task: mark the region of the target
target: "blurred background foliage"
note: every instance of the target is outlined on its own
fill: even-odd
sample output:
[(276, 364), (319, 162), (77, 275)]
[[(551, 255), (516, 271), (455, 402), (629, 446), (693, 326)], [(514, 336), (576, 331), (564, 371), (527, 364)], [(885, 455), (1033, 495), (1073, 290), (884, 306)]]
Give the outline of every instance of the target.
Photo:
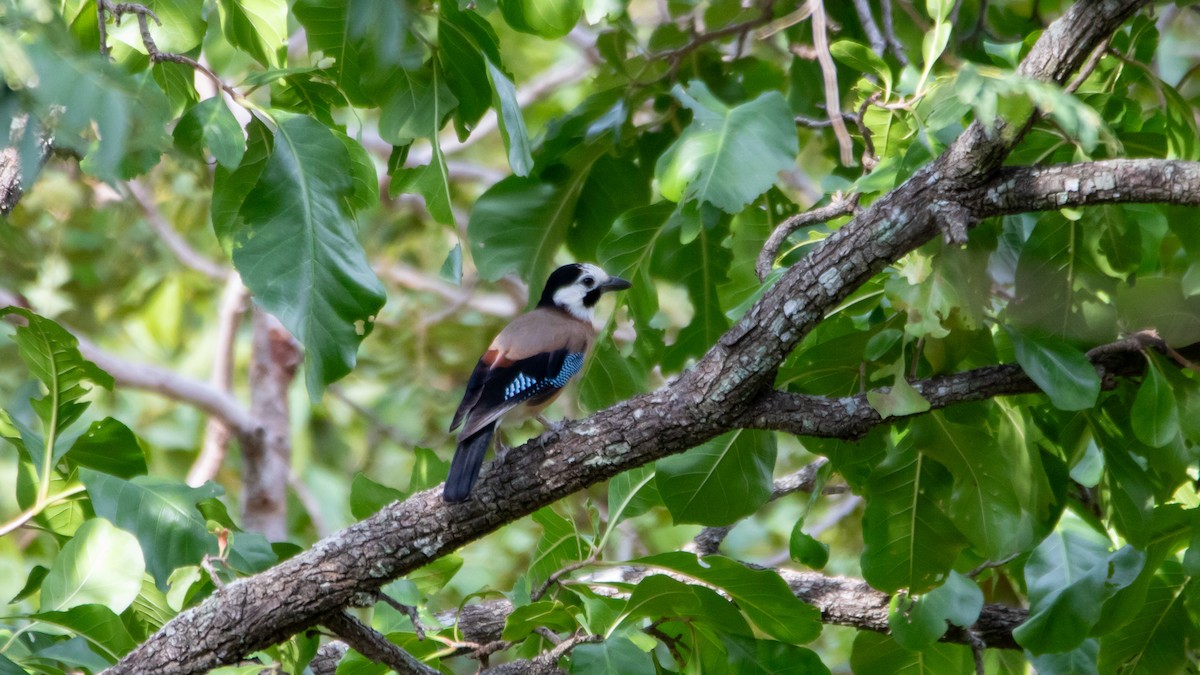
[[(182, 264), (171, 235), (222, 271), (235, 265), (256, 298), (308, 346), (307, 363), (289, 392), (292, 487), (287, 492), (286, 542), (302, 548), (397, 498), (440, 482), (455, 442), (445, 429), (478, 354), (559, 261), (594, 260), (636, 281), (630, 294), (602, 307), (605, 334), (573, 397), (563, 397), (553, 413), (574, 418), (660, 385), (705, 351), (762, 289), (753, 267), (764, 240), (780, 221), (843, 190), (867, 204), (944, 150), (972, 118), (987, 121), (1035, 106), (1046, 112), (1009, 159), (1013, 165), (1136, 156), (1196, 159), (1200, 15), (1185, 3), (1161, 5), (1120, 30), (1074, 94), (1017, 77), (1012, 70), (1043, 28), (1068, 2), (894, 2), (896, 47), (878, 50), (851, 2), (824, 5), (846, 137), (839, 144), (805, 3), (486, 0), (463, 6), (387, 0), (154, 1), (156, 49), (197, 59), (229, 88), (222, 100), (211, 79), (188, 64), (150, 58), (133, 14), (107, 26), (112, 64), (100, 57), (94, 3), (6, 0), (0, 7), (0, 122), (34, 113), (21, 148), (26, 165), (37, 164), (30, 138), (53, 126), (56, 151), (0, 228), (0, 289), (114, 355), (206, 381), (212, 370), (224, 281)], [(828, 318), (782, 366), (778, 383), (790, 391), (841, 396), (893, 382), (1004, 362), (1081, 358), (1082, 350), (1152, 324), (1174, 345), (1199, 341), (1200, 248), (1194, 210), (1154, 206), (1110, 206), (986, 220), (964, 249), (930, 243), (878, 275)], [(931, 457), (929, 499), (946, 506), (958, 466), (935, 450), (978, 427), (1025, 435), (1035, 461), (1058, 462), (1035, 473), (1097, 486), (1105, 433), (1141, 439), (1158, 476), (1144, 482), (1150, 504), (1194, 503), (1194, 380), (1163, 368), (1183, 403), (1169, 439), (1146, 438), (1124, 413), (1142, 395), (1134, 383), (1098, 399), (1087, 383), (1050, 385), (1057, 410), (1036, 396), (951, 411), (899, 431), (874, 433), (853, 457), (842, 444), (758, 432), (669, 461), (637, 516), (601, 528), (604, 560), (619, 561), (681, 549), (706, 525), (735, 525), (721, 548), (730, 558), (771, 566), (813, 557), (805, 533), (827, 550), (825, 573), (867, 578), (888, 591), (913, 586), (860, 560), (873, 509), (851, 492), (765, 503), (771, 481), (826, 454), (855, 493), (877, 496), (875, 526), (887, 511), (886, 472), (918, 441)], [(472, 544), (437, 565), (417, 596), (428, 618), (479, 594), (528, 592), (548, 527), (607, 523), (613, 486), (596, 486)], [(206, 437), (206, 416), (195, 407), (147, 390), (93, 387), (85, 423), (111, 416), (136, 432), (149, 476), (181, 485)], [(48, 511), (0, 542), (0, 593), (12, 618), (47, 611), (47, 591), (21, 593), (88, 526), (88, 538), (125, 540), (105, 529), (95, 494), (64, 525)], [(1012, 531), (1018, 541), (979, 540), (955, 513), (924, 562), (942, 571), (1020, 555), (987, 583), (990, 601), (1025, 595), (1021, 564), (1058, 520), (1041, 512), (1037, 526)], [(233, 451), (196, 499), (209, 532), (233, 526), (245, 467)], [(41, 394), (14, 340), (0, 340), (0, 393), (12, 420), (33, 420), (28, 400)], [(166, 604), (121, 614), (133, 639), (212, 590), (195, 568), (185, 582), (157, 583)], [(831, 670), (844, 672), (879, 645), (847, 628), (827, 626), (812, 647)], [(250, 400), (251, 324), (246, 319), (234, 340), (233, 395)], [(297, 549), (236, 533), (246, 573)], [(845, 217), (796, 233), (775, 262), (790, 266)], [(294, 257), (343, 276), (312, 284), (261, 264), (290, 265)], [(1, 445), (0, 485), (17, 486), (23, 466), (16, 445)], [(21, 662), (43, 673), (96, 665), (63, 653)], [(1103, 515), (1117, 538), (1132, 541), (1137, 527), (1118, 506)], [(302, 201), (328, 214), (294, 231), (286, 228)], [(16, 490), (0, 490), (0, 515), (18, 514), (29, 505)], [(739, 485), (697, 486), (685, 478), (695, 466)], [(962, 672), (966, 648), (959, 650), (924, 672)], [(732, 453), (762, 474), (745, 482), (746, 465), (714, 471)], [(530, 423), (510, 432), (514, 443), (541, 432)], [(899, 413), (913, 400), (871, 401)], [(534, 638), (514, 653), (527, 656), (546, 646)], [(304, 253), (307, 247), (347, 256), (333, 261)], [(1074, 417), (1096, 405), (1088, 433)]]

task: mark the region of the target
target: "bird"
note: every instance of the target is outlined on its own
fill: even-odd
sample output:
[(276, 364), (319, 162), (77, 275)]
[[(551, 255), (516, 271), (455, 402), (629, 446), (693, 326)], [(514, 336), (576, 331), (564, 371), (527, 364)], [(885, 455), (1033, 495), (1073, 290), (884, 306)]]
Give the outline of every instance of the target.
[(450, 426), (451, 433), (462, 426), (443, 492), (444, 502), (455, 503), (467, 500), (478, 476), (486, 453), (501, 417), (519, 406), (523, 411), (540, 417), (540, 411), (555, 399), (570, 380), (581, 370), (586, 356), (596, 337), (596, 330), (592, 323), (594, 307), (604, 293), (631, 288), (631, 283), (588, 263), (571, 263), (557, 268), (550, 274), (536, 308), (514, 319), (498, 334), (476, 364)]

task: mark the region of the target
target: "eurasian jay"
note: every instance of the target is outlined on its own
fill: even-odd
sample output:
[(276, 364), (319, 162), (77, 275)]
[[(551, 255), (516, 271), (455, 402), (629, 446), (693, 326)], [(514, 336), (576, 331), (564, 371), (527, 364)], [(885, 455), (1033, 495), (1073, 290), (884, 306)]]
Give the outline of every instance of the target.
[(462, 400), (453, 418), (450, 432), (463, 425), (443, 493), (445, 502), (460, 502), (467, 499), (478, 476), (488, 447), (501, 417), (520, 405), (521, 412), (536, 415), (556, 398), (571, 378), (579, 372), (596, 335), (592, 320), (594, 306), (605, 292), (626, 289), (632, 285), (627, 280), (611, 276), (593, 264), (568, 264), (558, 268), (550, 275), (536, 308), (516, 318), (497, 335), (472, 371)]

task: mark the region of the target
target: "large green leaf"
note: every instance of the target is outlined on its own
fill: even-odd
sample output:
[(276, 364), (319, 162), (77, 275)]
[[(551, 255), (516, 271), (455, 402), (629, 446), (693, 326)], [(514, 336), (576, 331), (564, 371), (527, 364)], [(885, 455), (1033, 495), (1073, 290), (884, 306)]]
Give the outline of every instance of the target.
[(408, 2), (387, 0), (298, 0), (292, 9), (297, 19), (305, 28), (310, 50), (321, 52), (334, 59), (330, 74), (353, 104), (363, 106), (377, 106), (388, 97), (396, 84), (400, 70), (415, 70), (426, 60), (427, 48), (418, 31), (419, 13)]
[[(29, 90), (42, 110), (54, 120), (54, 141), (57, 146), (71, 149), (84, 156), (81, 166), (89, 173), (105, 180), (129, 178), (144, 172), (158, 160), (167, 143), (165, 126), (169, 118), (170, 106), (165, 95), (149, 73), (132, 76), (99, 55), (57, 50), (43, 42), (35, 42), (25, 48), (39, 85)], [(136, 21), (127, 24), (136, 27)]]
[(32, 407), (44, 424), (45, 452), (38, 448), (28, 448), (29, 454), (39, 475), (46, 476), (55, 463), (68, 451), (70, 446), (58, 447), (56, 441), (64, 430), (80, 417), (90, 404), (82, 398), (91, 390), (83, 385), (88, 381), (109, 389), (113, 388), (113, 378), (82, 356), (78, 348), (78, 340), (54, 321), (44, 318), (24, 308), (8, 307), (0, 310), (0, 317), (14, 315), (24, 318), (27, 324), (19, 327), (14, 336), (20, 356), (34, 376), (45, 386), (47, 393), (42, 397), (31, 401)]
[(590, 552), (590, 545), (578, 532), (572, 522), (556, 513), (548, 507), (533, 513), (532, 519), (542, 527), (543, 532), (537, 543), (529, 568), (528, 577), (534, 586), (544, 582), (552, 574), (567, 564), (586, 559)]
[(620, 295), (617, 301), (627, 303), (631, 311), (639, 336), (645, 336), (646, 341), (652, 340), (660, 332), (651, 324), (659, 310), (657, 290), (650, 274), (656, 246), (660, 241), (667, 241), (668, 219), (673, 210), (673, 205), (666, 201), (644, 206), (631, 208), (618, 216), (597, 246), (596, 256), (608, 272), (633, 281), (633, 287)]
[(777, 639), (794, 644), (810, 642), (821, 632), (820, 610), (798, 599), (778, 573), (767, 569), (753, 569), (739, 562), (717, 555), (701, 557), (685, 552), (672, 552), (638, 559), (630, 563), (670, 570), (687, 576), (724, 591), (760, 630)]
[(514, 272), (530, 283), (534, 299), (548, 275), (555, 254), (561, 246), (573, 217), (574, 207), (591, 165), (603, 151), (602, 145), (581, 149), (579, 160), (562, 183), (549, 183), (530, 177), (511, 176), (493, 185), (476, 201), (470, 217), (468, 233), (473, 258), (480, 275), (487, 280), (496, 280), (505, 274)]
[(442, 127), (445, 119), (459, 103), (436, 67), (426, 71), (401, 72), (398, 86), (380, 110), (379, 131), (382, 138), (393, 145), (402, 146), (417, 138), (428, 138), (436, 142), (437, 133)]
[(310, 118), (287, 114), (280, 116), (273, 149), (255, 185), (246, 196), (235, 223), (233, 261), (246, 284), (262, 307), (277, 317), (306, 348), (305, 371), (309, 393), (315, 400), (328, 384), (347, 374), (354, 366), (358, 344), (371, 332), (376, 315), (385, 301), (384, 289), (372, 271), (357, 237), (354, 221), (346, 203), (354, 188), (347, 149), (330, 129)]
[(980, 428), (988, 423), (987, 419), (974, 419), (975, 424), (955, 423), (938, 411), (915, 420), (912, 426), (913, 442), (919, 450), (948, 468), (955, 480), (948, 509), (951, 519), (981, 555), (992, 560), (1000, 560), (1029, 548), (1035, 542), (1035, 471), (1041, 472), (1040, 463), (1034, 464), (1034, 456), (1022, 443), (978, 443)]
[(142, 549), (134, 536), (120, 529), (102, 517), (87, 520), (67, 543), (56, 557), (41, 586), (41, 612), (59, 611), (90, 604), (102, 605), (117, 613), (124, 611), (139, 593), (145, 568)]
[(107, 417), (102, 420), (92, 423), (86, 432), (77, 438), (68, 452), (68, 461), (73, 464), (90, 468), (122, 478), (130, 478), (147, 473), (146, 457), (137, 438), (129, 428), (119, 421), (111, 417)]
[(269, 127), (257, 117), (252, 117), (246, 128), (247, 143), (245, 152), (239, 165), (231, 170), (219, 164), (214, 170), (212, 203), (210, 215), (216, 237), (227, 252), (232, 252), (234, 235), (238, 222), (239, 212), (248, 194), (257, 184), (274, 147), (274, 136)]
[(983, 593), (972, 579), (952, 571), (944, 584), (922, 596), (915, 598), (903, 593), (895, 594), (890, 602), (888, 622), (893, 637), (906, 648), (912, 650), (922, 650), (934, 644), (947, 630), (950, 623), (968, 629), (976, 622), (983, 607), (984, 599)]
[(445, 75), (449, 88), (460, 103), (454, 112), (455, 125), (460, 138), (465, 138), (492, 104), (494, 92), (488, 72), (488, 63), (501, 67), (498, 39), (491, 25), (473, 9), (459, 9), (457, 3), (449, 2), (439, 4), (437, 64)]
[(583, 12), (584, 0), (500, 0), (499, 5), (506, 22), (515, 30), (539, 36), (549, 40), (561, 38), (571, 31)]
[(1090, 408), (1095, 404), (1100, 391), (1100, 380), (1095, 368), (1084, 353), (1063, 340), (1054, 336), (1025, 333), (1010, 329), (1008, 333), (1012, 339), (1016, 357), (1023, 370), (1047, 395), (1056, 408), (1069, 411)]
[(798, 142), (793, 116), (783, 96), (777, 92), (768, 92), (749, 102), (731, 108), (715, 97), (702, 82), (692, 82), (686, 90), (677, 84), (673, 92), (675, 97), (693, 112), (693, 120), (681, 136), (658, 160), (656, 172), (662, 194), (672, 201), (681, 202), (695, 199), (708, 202), (730, 213), (737, 213), (773, 185), (779, 172), (793, 166), (798, 152)]
[(590, 410), (599, 410), (631, 397), (645, 390), (647, 375), (644, 368), (632, 357), (623, 354), (611, 340), (602, 338), (592, 349), (583, 372), (580, 377), (579, 392), (579, 401), (584, 408)]
[(229, 43), (247, 53), (265, 67), (279, 67), (283, 62), (283, 54), (288, 34), (287, 26), (288, 8), (286, 0), (218, 0), (223, 32)]
[(235, 169), (241, 162), (246, 149), (246, 141), (241, 127), (220, 96), (213, 96), (195, 105), (180, 118), (173, 133), (176, 147), (197, 158), (203, 160), (203, 147), (207, 147), (219, 164), (228, 169)]
[(80, 470), (80, 477), (86, 487), (96, 514), (111, 521), (123, 530), (136, 536), (145, 557), (145, 568), (161, 587), (165, 587), (169, 576), (176, 568), (199, 563), (206, 553), (217, 554), (217, 540), (208, 532), (205, 520), (196, 506), (199, 501), (220, 495), (222, 490), (211, 482), (198, 489), (166, 478), (142, 476), (126, 480), (84, 468)]
[(657, 672), (651, 655), (643, 651), (627, 638), (616, 636), (597, 644), (583, 644), (572, 650), (570, 672), (574, 675), (608, 675), (616, 673), (635, 675), (652, 675)]
[(1148, 328), (1156, 330), (1169, 344), (1181, 347), (1200, 341), (1200, 295), (1185, 296), (1180, 279), (1176, 277), (1158, 276), (1143, 276), (1138, 278), (1136, 286), (1119, 286), (1116, 300), (1117, 310), (1122, 323), (1132, 330)]
[(867, 631), (859, 631), (854, 640), (850, 661), (850, 666), (855, 675), (967, 675), (974, 673), (973, 660), (970, 649), (964, 646), (938, 643), (920, 651), (909, 651), (891, 637)]
[[(677, 334), (674, 344), (669, 346), (662, 361), (663, 369), (669, 372), (681, 370), (688, 361), (705, 353), (725, 332), (730, 324), (715, 289), (727, 280), (727, 272), (733, 253), (722, 245), (727, 233), (727, 226), (720, 224), (712, 228), (701, 227), (694, 240), (687, 244), (657, 247), (653, 267), (660, 277), (686, 286), (693, 311), (692, 321)], [(679, 231), (670, 227), (669, 232)]]
[(493, 89), (493, 106), (497, 113), (501, 135), (508, 154), (508, 160), (514, 174), (520, 176), (528, 176), (533, 165), (528, 134), (521, 109), (516, 97), (516, 91), (513, 83), (503, 71), (488, 59), (486, 63), (488, 77)]
[(613, 527), (621, 520), (638, 516), (661, 503), (655, 482), (655, 471), (653, 466), (646, 465), (620, 474), (609, 481), (607, 505), (608, 509), (608, 527)]
[(696, 523), (712, 526), (729, 525), (758, 510), (770, 497), (773, 486), (772, 476), (776, 457), (776, 441), (773, 433), (753, 430), (736, 430), (722, 435), (682, 454), (659, 460), (656, 467), (656, 483), (659, 493), (676, 523)]
[(1157, 360), (1151, 359), (1130, 411), (1130, 420), (1134, 434), (1142, 442), (1153, 447), (1163, 447), (1173, 440), (1180, 434), (1179, 408), (1170, 385), (1160, 370), (1161, 365)]
[(1064, 517), (1056, 530), (1035, 549), (1024, 567), (1030, 605), (1030, 617), (1012, 632), (1017, 642), (1034, 654), (1069, 651), (1080, 646), (1099, 619), (1103, 602), (1136, 579), (1143, 566), (1145, 554), (1128, 546), (1111, 553), (1109, 539), (1075, 517)]
[(1143, 602), (1127, 625), (1101, 641), (1099, 661), (1100, 671), (1105, 673), (1118, 672), (1131, 675), (1185, 672), (1190, 657), (1186, 646), (1200, 637), (1186, 604), (1194, 582), (1183, 574), (1178, 564), (1172, 561), (1152, 579)]
[(65, 629), (86, 639), (94, 651), (113, 663), (119, 658), (133, 649), (137, 644), (118, 615), (105, 605), (98, 604), (77, 605), (66, 611), (45, 611), (35, 614), (30, 618)]
[(867, 482), (866, 508), (863, 517), (864, 546), (861, 561), (864, 578), (875, 588), (889, 593), (905, 587), (914, 593), (922, 593), (939, 584), (947, 576), (965, 542), (935, 497), (949, 486), (943, 472), (936, 471), (933, 462), (917, 451), (911, 442), (903, 441), (888, 452), (887, 458), (872, 471)]

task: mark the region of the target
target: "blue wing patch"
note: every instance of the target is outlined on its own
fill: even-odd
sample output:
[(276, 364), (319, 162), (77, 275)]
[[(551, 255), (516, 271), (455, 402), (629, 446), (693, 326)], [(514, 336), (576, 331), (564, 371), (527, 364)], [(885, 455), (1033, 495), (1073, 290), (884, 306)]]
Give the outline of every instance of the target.
[(547, 391), (564, 387), (569, 381), (582, 367), (584, 360), (584, 352), (574, 352), (566, 356), (557, 374), (550, 377), (536, 379), (524, 373), (518, 372), (514, 378), (507, 386), (504, 391), (504, 400), (508, 401), (514, 399), (525, 400)]

